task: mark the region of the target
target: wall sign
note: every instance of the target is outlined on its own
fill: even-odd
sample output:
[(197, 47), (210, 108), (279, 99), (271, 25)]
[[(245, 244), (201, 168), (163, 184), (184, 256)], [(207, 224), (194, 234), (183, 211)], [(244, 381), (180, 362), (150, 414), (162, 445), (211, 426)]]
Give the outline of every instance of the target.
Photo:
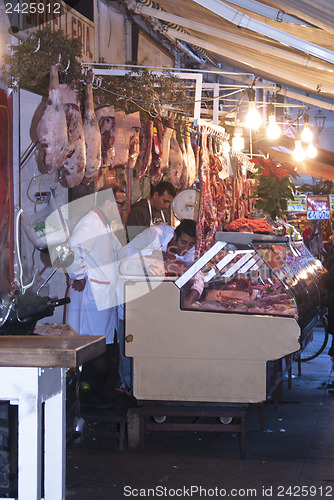
[(64, 30), (64, 34), (70, 38), (76, 38), (82, 43), (83, 61), (92, 63), (95, 59), (95, 30), (93, 21), (87, 18), (60, 0), (39, 0), (38, 4), (39, 8), (31, 9), (23, 15), (20, 12), (20, 19), (16, 21), (21, 28), (32, 32), (38, 29), (42, 29), (46, 26), (50, 26), (53, 31), (60, 29)]

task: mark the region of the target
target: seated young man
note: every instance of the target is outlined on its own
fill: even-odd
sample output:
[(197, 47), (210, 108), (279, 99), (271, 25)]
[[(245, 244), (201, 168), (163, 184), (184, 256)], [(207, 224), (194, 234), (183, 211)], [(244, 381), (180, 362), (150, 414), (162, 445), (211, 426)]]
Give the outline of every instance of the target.
[[(151, 257), (150, 261), (149, 272), (150, 275), (157, 275), (161, 274), (161, 263), (165, 264), (163, 272), (165, 276), (178, 276), (184, 273), (194, 262), (196, 235), (196, 224), (193, 220), (185, 219), (175, 228), (164, 224), (150, 227), (145, 230), (134, 238), (130, 243), (121, 248), (118, 255), (120, 260), (124, 260), (130, 258), (147, 257)], [(184, 301), (184, 306), (186, 307), (199, 298), (202, 293), (204, 285), (202, 273), (198, 273), (191, 282), (190, 288)]]

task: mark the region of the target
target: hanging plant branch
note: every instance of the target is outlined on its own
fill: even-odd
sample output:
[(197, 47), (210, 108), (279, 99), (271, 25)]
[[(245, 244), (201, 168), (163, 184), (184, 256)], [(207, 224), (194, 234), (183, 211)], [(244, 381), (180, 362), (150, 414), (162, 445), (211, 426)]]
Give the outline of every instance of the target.
[(42, 94), (47, 94), (49, 85), (49, 76), (50, 66), (57, 63), (60, 57), (59, 65), (60, 75), (60, 83), (64, 83), (68, 85), (72, 88), (77, 87), (82, 76), (82, 72), (80, 60), (82, 57), (82, 44), (76, 39), (71, 39), (65, 36), (63, 30), (52, 31), (49, 26), (44, 29), (35, 31), (34, 34), (21, 44), (11, 46), (12, 53), (3, 56), (3, 63), (0, 69), (2, 73), (1, 80), (5, 83), (7, 87), (17, 90), (19, 87)]
[(292, 176), (295, 180), (298, 177), (288, 164), (282, 165), (271, 159), (256, 158), (251, 160), (255, 165), (255, 170), (252, 176), (257, 180), (252, 197), (256, 199), (256, 207), (261, 210), (270, 215), (273, 220), (277, 217), (283, 217), (287, 209), (287, 199), (293, 199), (295, 191), (295, 187), (291, 179)]
[(164, 107), (171, 108), (176, 112), (184, 114), (192, 114), (193, 106), (193, 99), (188, 95), (187, 88), (187, 82), (172, 74), (168, 70), (164, 71), (162, 75), (158, 75), (145, 69), (140, 69), (137, 71), (132, 71), (122, 76), (103, 76), (101, 87), (94, 90), (94, 99), (97, 107), (114, 105), (116, 109), (123, 109), (127, 113), (131, 113), (139, 110), (147, 115), (147, 119), (153, 116), (161, 115)]

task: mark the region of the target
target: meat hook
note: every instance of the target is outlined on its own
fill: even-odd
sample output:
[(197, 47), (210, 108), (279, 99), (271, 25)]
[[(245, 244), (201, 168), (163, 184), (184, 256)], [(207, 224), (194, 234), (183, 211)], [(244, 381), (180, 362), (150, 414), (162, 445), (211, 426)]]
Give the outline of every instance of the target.
[(94, 76), (92, 84), (94, 89), (100, 88), (102, 83), (102, 77), (97, 77), (97, 78)]
[(40, 48), (40, 37), (38, 40), (37, 48), (32, 52), (34, 53), (38, 52), (38, 51)]
[(64, 71), (66, 74), (70, 66), (71, 61), (70, 60), (69, 58), (66, 68), (65, 67)]

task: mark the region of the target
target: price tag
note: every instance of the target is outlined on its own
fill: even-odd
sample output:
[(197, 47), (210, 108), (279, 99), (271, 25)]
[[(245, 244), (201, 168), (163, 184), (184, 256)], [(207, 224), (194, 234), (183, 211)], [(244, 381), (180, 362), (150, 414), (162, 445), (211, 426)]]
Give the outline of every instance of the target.
[(334, 195), (330, 195), (330, 210), (333, 211), (334, 211)]
[(330, 219), (331, 215), (330, 214), (330, 200), (329, 195), (314, 195), (307, 197), (307, 219), (312, 220), (319, 220)]
[(288, 199), (288, 204), (287, 211), (290, 212), (306, 212), (306, 196), (304, 195), (296, 195), (293, 200)]
[(330, 219), (330, 211), (311, 211), (307, 212), (307, 217), (310, 221), (311, 220)]

